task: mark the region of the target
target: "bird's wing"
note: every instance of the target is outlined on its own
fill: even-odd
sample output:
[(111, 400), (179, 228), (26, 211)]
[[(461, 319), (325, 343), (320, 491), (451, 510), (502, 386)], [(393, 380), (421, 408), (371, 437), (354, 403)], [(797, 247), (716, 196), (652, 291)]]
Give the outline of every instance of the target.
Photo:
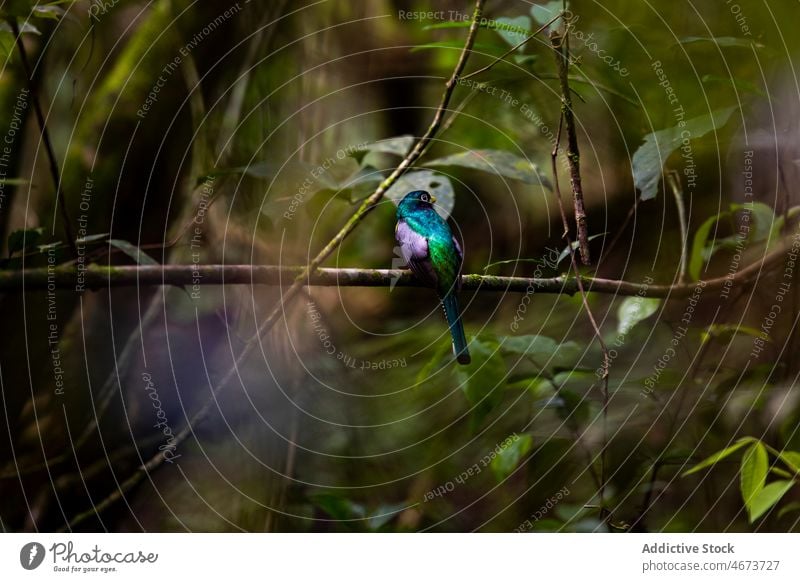
[(438, 278), (430, 260), (427, 239), (413, 230), (404, 220), (400, 220), (397, 224), (395, 232), (396, 239), (400, 246), (402, 256), (413, 273), (422, 281), (431, 286), (436, 286)]

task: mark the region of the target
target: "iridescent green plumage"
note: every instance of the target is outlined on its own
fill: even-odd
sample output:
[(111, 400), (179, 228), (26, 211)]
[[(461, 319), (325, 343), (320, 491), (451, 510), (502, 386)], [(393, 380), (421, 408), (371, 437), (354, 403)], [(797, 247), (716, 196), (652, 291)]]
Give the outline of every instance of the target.
[(432, 205), (435, 200), (426, 191), (414, 191), (406, 195), (398, 206), (396, 236), (404, 257), (412, 271), (421, 279), (436, 289), (442, 303), (452, 336), (454, 352), (460, 364), (468, 364), (470, 359), (456, 294), (460, 284), (460, 275), (463, 258), (461, 250), (446, 221), (438, 215)]

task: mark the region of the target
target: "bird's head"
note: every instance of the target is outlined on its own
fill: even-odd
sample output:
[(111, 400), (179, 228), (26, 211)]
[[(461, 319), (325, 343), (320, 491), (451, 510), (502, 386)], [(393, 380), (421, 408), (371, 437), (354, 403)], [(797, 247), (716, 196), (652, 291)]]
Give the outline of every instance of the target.
[(428, 192), (423, 190), (419, 190), (410, 192), (404, 196), (398, 206), (399, 211), (403, 213), (410, 213), (416, 211), (428, 209), (432, 209), (433, 205), (436, 201), (436, 198)]

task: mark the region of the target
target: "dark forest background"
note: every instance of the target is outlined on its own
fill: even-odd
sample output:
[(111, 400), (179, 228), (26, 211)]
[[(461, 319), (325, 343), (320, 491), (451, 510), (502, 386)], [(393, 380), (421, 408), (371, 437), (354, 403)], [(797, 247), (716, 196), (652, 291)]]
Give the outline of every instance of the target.
[[(235, 371), (234, 359), (282, 297), (280, 287), (256, 285), (149, 285), (88, 289), (0, 289), (0, 527), (6, 531), (642, 531), (797, 531), (800, 517), (800, 400), (798, 396), (796, 214), (800, 151), (797, 1), (671, 2), (570, 2), (570, 81), (593, 258), (582, 274), (638, 284), (685, 285), (728, 275), (785, 248), (785, 252), (750, 278), (666, 299), (647, 294), (587, 293), (587, 301), (610, 351), (607, 415), (600, 373), (604, 355), (579, 294), (464, 291), (460, 296), (474, 363), (465, 369), (452, 362), (449, 336), (434, 295), (424, 288), (306, 287)], [(185, 264), (304, 265), (326, 244), (428, 127), (465, 42), (473, 4), (465, 0), (287, 1), (19, 2), (0, 5), (3, 67), (0, 73), (0, 274), (54, 266)], [(528, 277), (569, 276), (571, 268), (549, 167), (562, 104), (557, 67), (546, 29), (487, 71), (456, 86), (444, 125), (415, 167), (325, 262), (325, 267), (397, 268), (393, 198), (416, 187), (432, 188), (452, 208), (450, 220), (465, 249), (464, 273)], [(490, 64), (558, 13), (563, 4), (488, 0), (466, 72)], [(561, 155), (558, 179), (568, 213), (572, 212), (568, 169)], [(144, 474), (139, 467), (161, 451), (168, 459)], [(52, 159), (35, 112), (37, 101), (43, 112)], [(692, 467), (719, 451), (718, 461), (685, 476)], [(234, 378), (223, 392), (211, 392), (232, 369)], [(54, 161), (64, 208), (55, 203)], [(203, 422), (189, 422), (205, 406)]]

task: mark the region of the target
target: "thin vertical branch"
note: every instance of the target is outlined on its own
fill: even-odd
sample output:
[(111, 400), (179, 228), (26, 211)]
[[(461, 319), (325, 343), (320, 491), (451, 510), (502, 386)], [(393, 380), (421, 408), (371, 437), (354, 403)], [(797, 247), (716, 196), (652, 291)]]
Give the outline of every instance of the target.
[(37, 119), (48, 160), (49, 170), (54, 184), (56, 203), (62, 218), (67, 243), (74, 255), (78, 256), (78, 252), (62, 188), (60, 172), (39, 98), (37, 90), (33, 82), (33, 74), (18, 24), (15, 17), (10, 17), (8, 21), (18, 49), (27, 84), (31, 94), (31, 98)]
[(674, 171), (670, 171), (666, 177), (668, 183), (675, 199), (679, 220), (681, 243), (681, 253), (678, 282), (682, 284), (686, 281), (688, 261), (688, 228), (683, 194), (678, 177)]
[(567, 136), (567, 149), (566, 154), (570, 175), (570, 182), (572, 190), (578, 241), (582, 263), (586, 265), (591, 265), (588, 230), (580, 172), (580, 160), (571, 94), (568, 80), (569, 66), (569, 23), (565, 21), (563, 35), (553, 29), (550, 34), (550, 40), (556, 60), (561, 91), (561, 97), (562, 103), (561, 110)]
[(598, 493), (601, 519), (608, 524), (610, 520), (610, 514), (605, 504), (605, 487), (607, 479), (608, 420), (608, 409), (609, 399), (608, 380), (610, 364), (609, 351), (603, 338), (598, 324), (589, 305), (576, 259), (569, 231), (568, 219), (563, 205), (557, 171), (557, 159), (565, 116), (561, 115), (554, 145), (551, 155), (551, 161), (555, 196), (556, 196), (564, 230), (563, 237), (566, 241), (570, 256), (571, 265), (575, 275), (576, 281), (583, 305), (603, 353), (603, 360), (601, 369), (602, 397), (602, 448), (600, 458), (601, 467), (600, 472), (600, 481)]

